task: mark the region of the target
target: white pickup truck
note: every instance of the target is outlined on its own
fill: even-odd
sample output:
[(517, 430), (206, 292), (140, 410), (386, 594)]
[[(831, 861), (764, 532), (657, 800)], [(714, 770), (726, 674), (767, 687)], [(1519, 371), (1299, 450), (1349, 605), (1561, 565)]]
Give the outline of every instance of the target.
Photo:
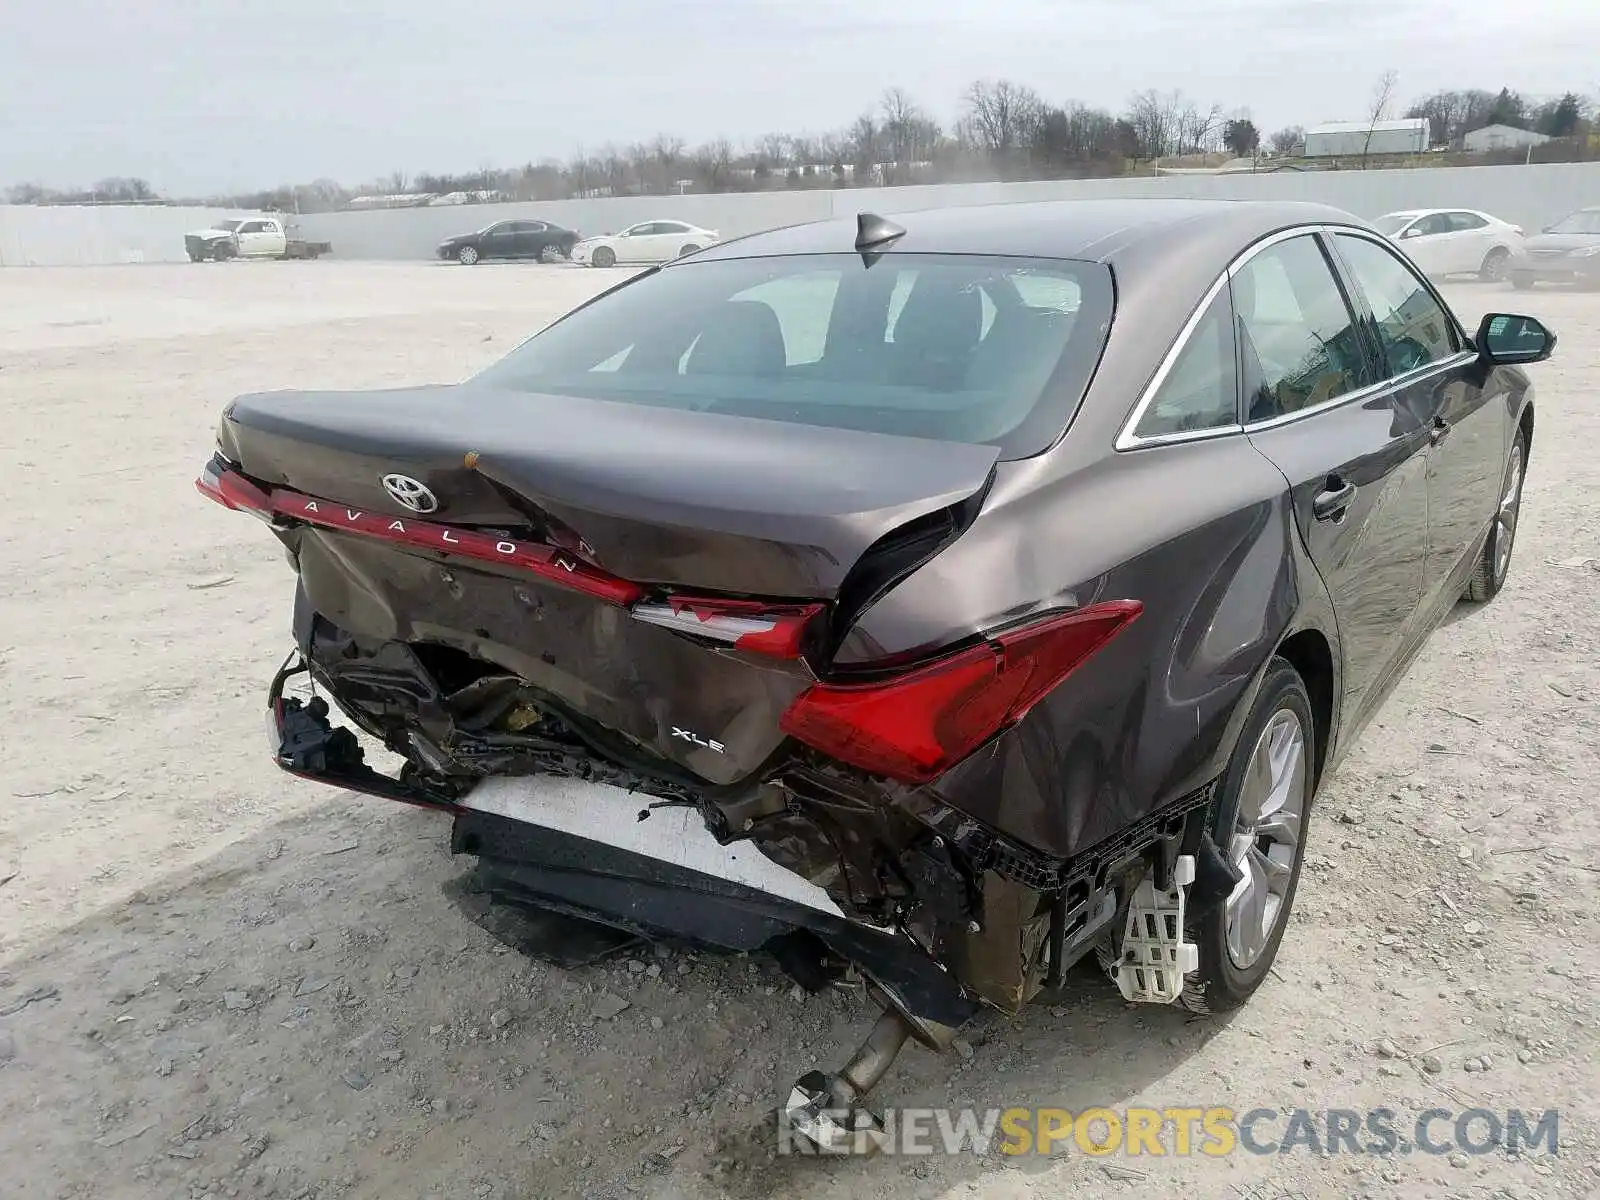
[(185, 234), (185, 246), (189, 259), (194, 262), (235, 258), (314, 259), (333, 250), (330, 243), (308, 241), (294, 236), (280, 217), (264, 216), (220, 221), (210, 228)]

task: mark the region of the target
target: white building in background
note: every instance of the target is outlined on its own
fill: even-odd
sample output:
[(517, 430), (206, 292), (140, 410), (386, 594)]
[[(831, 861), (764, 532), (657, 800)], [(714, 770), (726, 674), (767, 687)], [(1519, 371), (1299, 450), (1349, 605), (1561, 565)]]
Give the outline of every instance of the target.
[(1551, 140), (1548, 136), (1529, 130), (1502, 124), (1494, 124), (1468, 132), (1463, 139), (1463, 148), (1469, 152), (1482, 152), (1513, 149), (1522, 149), (1542, 144)]
[(1424, 117), (1375, 122), (1330, 122), (1311, 128), (1306, 132), (1304, 155), (1308, 157), (1327, 157), (1419, 153), (1427, 150), (1429, 141), (1429, 123)]

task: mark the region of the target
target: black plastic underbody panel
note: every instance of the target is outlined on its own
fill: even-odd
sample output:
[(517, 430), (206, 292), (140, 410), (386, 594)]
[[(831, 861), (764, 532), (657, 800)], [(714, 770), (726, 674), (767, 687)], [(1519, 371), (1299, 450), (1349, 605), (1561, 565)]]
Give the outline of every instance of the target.
[(918, 1019), (957, 1028), (977, 1012), (979, 1005), (964, 994), (955, 980), (906, 938), (855, 923), (763, 891), (584, 838), (471, 809), (461, 809), (453, 820), (451, 851), (475, 855), (499, 877), (515, 885), (525, 900), (645, 936), (670, 936), (736, 951), (756, 950), (801, 928), (812, 933), (835, 953), (858, 964)]

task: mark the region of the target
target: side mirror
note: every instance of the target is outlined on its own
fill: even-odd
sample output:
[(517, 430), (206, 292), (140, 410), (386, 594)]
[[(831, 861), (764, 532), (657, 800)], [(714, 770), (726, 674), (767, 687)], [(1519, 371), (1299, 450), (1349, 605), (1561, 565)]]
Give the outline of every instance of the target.
[(1480, 354), (1485, 360), (1498, 365), (1523, 364), (1544, 361), (1551, 357), (1557, 341), (1556, 335), (1535, 318), (1521, 315), (1491, 313), (1484, 316), (1478, 328), (1475, 341)]

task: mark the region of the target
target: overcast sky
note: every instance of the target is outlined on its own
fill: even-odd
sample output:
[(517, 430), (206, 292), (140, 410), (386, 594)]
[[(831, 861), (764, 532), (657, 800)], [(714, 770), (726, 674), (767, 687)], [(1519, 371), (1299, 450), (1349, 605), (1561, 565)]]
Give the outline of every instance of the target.
[(0, 184), (86, 185), (109, 175), (139, 176), (170, 195), (238, 190), (330, 177), (353, 185), (399, 170), (411, 173), (510, 165), (669, 131), (696, 142), (724, 135), (736, 141), (771, 131), (818, 132), (846, 124), (890, 86), (904, 86), (946, 124), (958, 114), (961, 89), (975, 77), (1011, 77), (1057, 102), (1073, 99), (1118, 110), (1140, 88), (1181, 89), (1202, 104), (1248, 109), (1265, 133), (1284, 125), (1361, 118), (1375, 79), (1389, 66), (1398, 70), (1403, 101), (1444, 87), (1509, 87), (1534, 95), (1600, 91), (1600, 3), (1595, 0), (1215, 0), (950, 0), (566, 0), (71, 0), (10, 0), (0, 35)]

